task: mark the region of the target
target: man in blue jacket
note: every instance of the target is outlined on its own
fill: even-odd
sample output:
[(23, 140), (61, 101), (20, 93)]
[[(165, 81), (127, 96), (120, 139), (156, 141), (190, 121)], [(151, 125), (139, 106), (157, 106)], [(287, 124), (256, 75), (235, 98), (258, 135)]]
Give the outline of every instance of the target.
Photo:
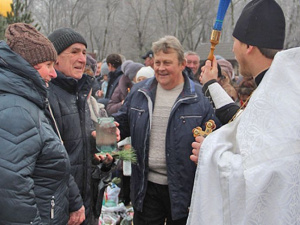
[(132, 145), (137, 154), (137, 163), (132, 165), (131, 188), (131, 198), (134, 208), (134, 225), (148, 224), (155, 225), (164, 224), (166, 219), (168, 224), (186, 224), (192, 191), (196, 166), (189, 158), (192, 153), (191, 144), (194, 140), (192, 129), (199, 125), (205, 130), (205, 123), (212, 118), (219, 127), (220, 123), (214, 114), (212, 106), (202, 93), (201, 87), (190, 79), (183, 71), (186, 65), (183, 48), (179, 41), (173, 36), (167, 36), (153, 43), (155, 77), (146, 80), (134, 85), (119, 112), (113, 115), (120, 126), (121, 138), (132, 136)]

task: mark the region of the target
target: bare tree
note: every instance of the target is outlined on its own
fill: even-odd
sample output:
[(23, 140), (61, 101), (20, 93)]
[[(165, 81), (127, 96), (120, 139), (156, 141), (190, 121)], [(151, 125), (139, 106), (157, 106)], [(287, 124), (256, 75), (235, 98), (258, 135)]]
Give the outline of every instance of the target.
[(162, 30), (164, 30), (166, 34), (169, 34), (170, 32), (171, 23), (172, 19), (171, 16), (170, 7), (171, 3), (170, 0), (162, 0), (164, 1), (158, 0), (154, 0), (153, 3), (155, 7), (158, 18), (159, 19), (155, 22), (159, 24), (160, 24)]
[[(127, 34), (133, 38), (135, 42), (135, 45), (139, 53), (140, 54), (145, 51), (146, 47), (145, 46), (147, 38), (150, 34), (149, 19), (151, 17), (152, 11), (152, 2), (150, 1), (145, 4), (138, 0), (128, 0), (126, 4), (128, 4), (129, 7), (128, 12), (124, 16), (126, 19), (128, 25), (127, 25), (127, 29), (131, 34)], [(131, 30), (128, 26), (130, 23)]]
[(299, 27), (300, 13), (300, 1), (298, 0), (291, 0), (287, 1), (281, 1), (281, 4), (284, 10), (286, 19), (286, 33), (285, 44), (285, 48), (289, 48), (297, 46), (300, 46), (300, 31)]
[(194, 0), (165, 0), (162, 4), (156, 1), (157, 8), (156, 6), (160, 21), (157, 21), (158, 24), (162, 24), (164, 29), (163, 33), (176, 36), (182, 43), (186, 49), (192, 50), (196, 50), (198, 47), (200, 42), (207, 37), (206, 36), (208, 27), (212, 27), (213, 22), (213, 16), (215, 15), (213, 7), (215, 1), (206, 1), (206, 2)]
[(196, 50), (198, 41), (201, 39), (202, 27), (205, 27), (205, 22), (207, 17), (205, 18), (205, 14), (203, 9), (208, 5), (200, 1), (190, 0), (183, 1), (177, 0), (179, 1), (172, 1), (172, 6), (176, 14), (176, 21), (175, 36), (178, 37), (181, 42), (186, 45), (189, 50)]
[[(181, 42), (186, 50), (201, 51), (201, 44), (209, 42), (211, 33), (216, 16), (219, 0), (154, 0), (150, 1), (146, 0), (128, 0), (124, 1), (116, 0), (44, 0), (21, 0), (27, 3), (27, 7), (32, 13), (34, 19), (41, 27), (41, 31), (47, 35), (57, 28), (62, 27), (71, 27), (84, 35), (88, 42), (88, 51), (97, 53), (97, 59), (103, 59), (109, 54), (115, 52), (120, 53), (133, 60), (141, 60), (140, 55), (150, 49), (152, 42), (157, 40), (161, 37), (167, 35), (175, 35)], [(285, 48), (300, 46), (300, 27), (297, 25), (300, 18), (299, 0), (276, 0), (282, 7), (286, 17), (286, 37)], [(232, 33), (237, 19), (241, 13), (243, 7), (251, 0), (232, 0), (224, 20), (222, 33), (220, 42), (227, 43), (232, 42)]]
[(36, 19), (41, 25), (43, 32), (47, 35), (51, 33), (54, 30), (60, 27), (70, 27), (75, 29), (79, 27), (80, 24), (84, 21), (86, 16), (88, 12), (88, 8), (86, 6), (88, 1), (72, 0), (66, 0), (62, 1), (58, 0), (30, 0), (32, 5), (34, 6), (32, 11)]
[(114, 27), (114, 21), (115, 15), (120, 4), (120, 0), (106, 0), (102, 1), (96, 0), (92, 6), (88, 18), (90, 21), (89, 30), (90, 28), (90, 41), (93, 47), (92, 51), (96, 53), (98, 61), (106, 57), (109, 51), (109, 46), (112, 46), (111, 42), (115, 40), (112, 35)]
[(214, 11), (215, 6), (214, 1), (202, 2), (196, 0), (188, 1), (187, 10), (187, 15), (183, 18), (187, 18), (184, 25), (185, 30), (183, 30), (185, 34), (185, 38), (182, 43), (186, 43), (187, 48), (194, 51), (198, 49), (200, 43), (208, 40), (210, 36), (209, 36), (208, 32), (210, 32), (209, 28), (212, 29), (213, 22), (215, 15)]

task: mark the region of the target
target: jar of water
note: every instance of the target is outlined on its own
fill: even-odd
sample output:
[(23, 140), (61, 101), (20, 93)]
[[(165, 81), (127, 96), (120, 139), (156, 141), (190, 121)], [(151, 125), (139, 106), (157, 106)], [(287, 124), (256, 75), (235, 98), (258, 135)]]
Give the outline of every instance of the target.
[(97, 150), (101, 153), (110, 153), (115, 150), (116, 150), (117, 146), (116, 135), (116, 126), (114, 122), (114, 118), (112, 117), (100, 117), (102, 118), (98, 118), (98, 122), (96, 125), (96, 144)]

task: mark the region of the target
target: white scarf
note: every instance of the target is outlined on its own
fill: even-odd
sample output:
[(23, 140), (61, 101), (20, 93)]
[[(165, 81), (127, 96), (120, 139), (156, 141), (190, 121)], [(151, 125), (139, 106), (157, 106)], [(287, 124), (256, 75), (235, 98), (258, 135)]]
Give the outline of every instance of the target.
[(300, 47), (279, 52), (276, 56), (270, 68), (251, 98), (244, 112), (232, 122), (222, 127), (208, 136), (202, 144), (195, 180), (192, 199), (188, 221), (188, 225), (212, 225), (226, 224), (239, 225), (250, 224), (265, 225), (300, 224), (300, 106), (299, 102), (300, 96)]

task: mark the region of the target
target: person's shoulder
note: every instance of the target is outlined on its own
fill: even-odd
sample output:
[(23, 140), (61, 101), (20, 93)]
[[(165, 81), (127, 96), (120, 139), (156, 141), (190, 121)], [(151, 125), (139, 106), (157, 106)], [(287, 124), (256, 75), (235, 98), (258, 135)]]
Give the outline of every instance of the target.
[(124, 74), (123, 73), (120, 77), (119, 83), (120, 82), (131, 82), (130, 78)]
[(115, 74), (118, 76), (120, 76), (124, 74), (122, 70), (121, 71), (121, 66), (120, 66), (114, 71), (114, 75)]
[(50, 97), (56, 95), (58, 90), (63, 89), (60, 84), (59, 86), (59, 84), (60, 83), (54, 80), (52, 80), (47, 84), (49, 84), (48, 89), (48, 97)]
[(203, 88), (201, 84), (197, 82), (196, 82), (193, 80), (189, 78), (184, 81), (189, 83), (190, 84), (186, 87), (189, 87), (191, 92), (193, 93), (194, 92), (198, 94), (200, 94), (200, 91), (202, 94), (202, 88)]
[(16, 95), (18, 94), (8, 93), (4, 93), (6, 94), (1, 94), (1, 106), (4, 107), (14, 107), (29, 108), (33, 107), (39, 108), (35, 103), (26, 98), (22, 96)]
[(203, 86), (199, 83), (192, 80), (192, 81), (194, 84), (196, 89), (198, 90), (202, 90)]
[(141, 89), (139, 88), (148, 89), (152, 86), (154, 79), (155, 81), (155, 77), (151, 77), (153, 78), (149, 78), (134, 84), (132, 87), (132, 90)]
[(1, 104), (0, 111), (3, 113), (7, 113), (8, 117), (6, 118), (12, 118), (17, 121), (21, 120), (21, 122), (25, 118), (35, 121), (36, 124), (38, 124), (37, 120), (41, 117), (41, 114), (43, 117), (43, 110), (37, 105), (33, 102), (21, 96), (20, 96), (13, 94), (4, 94), (6, 95), (1, 95)]

